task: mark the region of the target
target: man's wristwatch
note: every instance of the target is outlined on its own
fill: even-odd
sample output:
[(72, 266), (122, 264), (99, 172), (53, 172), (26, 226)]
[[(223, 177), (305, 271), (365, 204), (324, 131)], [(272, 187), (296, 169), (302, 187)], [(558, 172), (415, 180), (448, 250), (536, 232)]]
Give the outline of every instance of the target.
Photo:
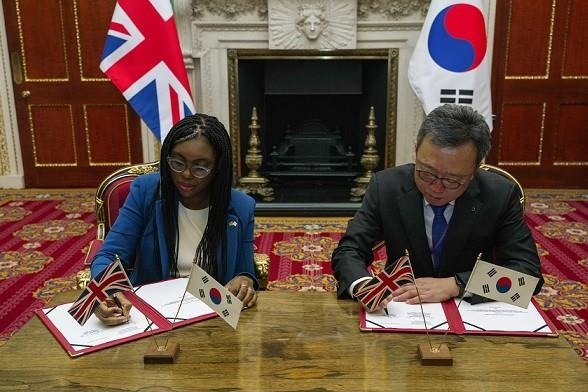
[(463, 297), (463, 296), (465, 292), (465, 286), (466, 286), (456, 274), (454, 277), (456, 285), (458, 286), (459, 290), (458, 298), (459, 297)]

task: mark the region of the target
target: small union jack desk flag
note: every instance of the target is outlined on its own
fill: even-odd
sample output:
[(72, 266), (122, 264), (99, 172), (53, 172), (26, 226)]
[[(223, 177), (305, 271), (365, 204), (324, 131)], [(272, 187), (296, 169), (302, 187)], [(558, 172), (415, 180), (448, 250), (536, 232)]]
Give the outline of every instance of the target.
[(93, 313), (97, 306), (108, 297), (118, 292), (132, 290), (132, 286), (122, 265), (118, 258), (112, 263), (94, 279), (91, 280), (77, 300), (72, 305), (68, 311), (72, 316), (80, 325), (84, 325)]
[(364, 304), (369, 311), (373, 311), (381, 302), (384, 299), (401, 286), (408, 283), (413, 283), (414, 281), (409, 257), (405, 255), (401, 257), (391, 264), (378, 274), (372, 278), (369, 282), (359, 289), (355, 296), (357, 300)]

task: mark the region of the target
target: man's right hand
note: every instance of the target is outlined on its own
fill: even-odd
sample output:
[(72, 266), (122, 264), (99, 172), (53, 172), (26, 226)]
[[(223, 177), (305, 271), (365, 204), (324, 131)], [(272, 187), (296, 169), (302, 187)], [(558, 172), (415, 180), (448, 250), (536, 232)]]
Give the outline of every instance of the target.
[(115, 293), (116, 300), (112, 297), (108, 297), (105, 301), (101, 302), (99, 306), (95, 309), (94, 313), (100, 321), (106, 325), (113, 326), (128, 322), (130, 319), (130, 311), (133, 305), (126, 298), (123, 293)]

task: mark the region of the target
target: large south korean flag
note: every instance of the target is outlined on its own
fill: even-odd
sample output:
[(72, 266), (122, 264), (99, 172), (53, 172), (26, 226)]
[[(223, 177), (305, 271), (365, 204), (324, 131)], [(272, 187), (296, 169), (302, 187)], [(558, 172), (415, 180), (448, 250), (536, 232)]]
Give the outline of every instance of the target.
[(483, 115), (492, 131), (492, 112), (486, 19), (481, 1), (462, 1), (432, 0), (422, 29), (409, 65), (408, 77), (413, 90), (422, 103), (426, 115), (435, 108), (446, 103), (469, 105)]

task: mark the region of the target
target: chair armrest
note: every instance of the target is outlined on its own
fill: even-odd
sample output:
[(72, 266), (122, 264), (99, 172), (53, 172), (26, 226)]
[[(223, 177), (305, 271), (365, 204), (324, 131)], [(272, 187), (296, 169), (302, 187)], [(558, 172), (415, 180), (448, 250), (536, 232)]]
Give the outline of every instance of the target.
[(269, 262), (269, 257), (264, 254), (254, 253), (254, 261), (256, 276), (258, 280), (259, 286), (259, 290), (265, 290), (267, 286), (268, 282)]
[(97, 253), (101, 248), (103, 244), (103, 240), (101, 239), (95, 239), (90, 242), (84, 261), (84, 266), (90, 266), (91, 263)]

